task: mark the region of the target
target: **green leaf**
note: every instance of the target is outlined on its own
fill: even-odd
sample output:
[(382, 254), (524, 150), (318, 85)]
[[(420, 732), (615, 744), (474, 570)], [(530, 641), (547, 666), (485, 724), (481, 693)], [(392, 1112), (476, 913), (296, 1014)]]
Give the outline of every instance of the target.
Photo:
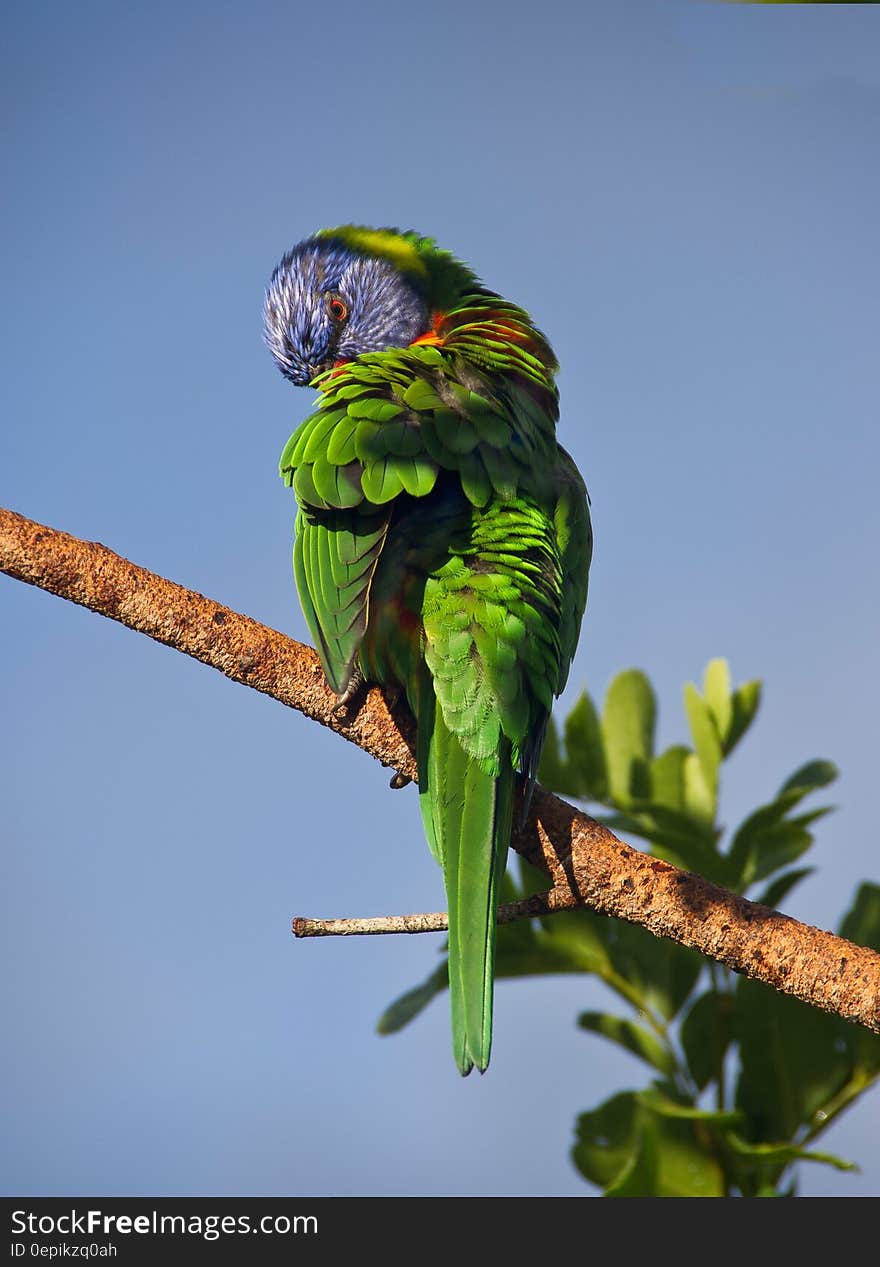
[(547, 873), (532, 865), (520, 855), (516, 855), (519, 873), (519, 892), (521, 897), (526, 897), (536, 893), (548, 891), (551, 881)]
[(783, 819), (799, 798), (799, 793), (794, 791), (784, 795), (780, 794), (776, 800), (760, 806), (745, 818), (737, 829), (732, 840), (729, 853), (732, 860), (738, 861), (745, 857), (748, 851), (747, 837), (757, 834), (766, 827), (773, 826)]
[[(858, 1171), (858, 1165), (828, 1153), (805, 1150), (794, 1144), (786, 1143), (769, 1143), (753, 1144), (744, 1140), (733, 1131), (724, 1138), (733, 1151), (756, 1162), (774, 1169), (797, 1161), (810, 1161), (828, 1165), (842, 1171)], [(775, 1191), (770, 1195), (779, 1195)]]
[(603, 921), (597, 928), (603, 936), (605, 948), (614, 971), (627, 982), (632, 995), (637, 997), (642, 1008), (658, 1012), (667, 1019), (674, 1017), (692, 990), (701, 971), (703, 961), (696, 953), (666, 939), (658, 939), (642, 927), (619, 920), (595, 916)]
[(587, 909), (556, 914), (541, 921), (540, 929), (536, 934), (536, 944), (548, 963), (559, 962), (558, 971), (595, 973), (605, 978), (613, 968), (607, 942), (608, 928), (612, 921)]
[(734, 691), (732, 698), (732, 720), (723, 744), (724, 756), (729, 755), (752, 723), (760, 703), (762, 688), (761, 681), (754, 680), (743, 684)]
[(620, 673), (612, 682), (607, 691), (602, 720), (602, 727), (610, 797), (613, 803), (627, 806), (633, 794), (648, 794), (647, 766), (653, 754), (654, 733), (656, 718), (656, 701), (650, 682), (640, 670), (631, 669)]
[[(859, 945), (880, 951), (880, 886), (866, 882), (859, 886), (853, 905), (842, 921), (839, 932), (841, 936)], [(852, 1025), (850, 1039), (853, 1051), (854, 1077), (868, 1085), (880, 1074), (880, 1036)]]
[(839, 929), (841, 936), (859, 945), (880, 951), (880, 886), (866, 881), (859, 886), (853, 906), (844, 918)]
[(635, 1121), (637, 1108), (634, 1092), (623, 1092), (614, 1096), (592, 1111), (581, 1114), (576, 1122), (576, 1138), (572, 1156), (574, 1163), (583, 1176), (598, 1187), (605, 1188), (612, 1184), (634, 1161), (638, 1144)]
[(704, 696), (715, 723), (722, 745), (725, 741), (733, 722), (733, 702), (729, 666), (724, 658), (710, 660), (704, 672)]
[[(587, 910), (559, 913), (544, 921), (546, 927), (536, 921), (520, 920), (500, 926), (497, 932), (495, 979), (559, 974), (592, 973), (604, 978), (613, 973), (610, 956), (603, 939), (604, 928), (610, 921)], [(403, 994), (384, 1011), (377, 1024), (378, 1032), (384, 1034), (397, 1032), (419, 1015), (435, 997), (448, 987), (448, 968), (446, 958), (424, 982)], [(508, 900), (514, 887), (511, 877), (505, 876), (502, 898)], [(548, 878), (541, 876), (541, 888), (546, 888)]]
[(608, 779), (605, 754), (600, 724), (594, 704), (588, 693), (583, 691), (565, 721), (564, 730), (568, 766), (582, 790), (579, 795), (602, 801), (607, 793)]
[(676, 1069), (675, 1057), (668, 1047), (652, 1032), (630, 1020), (605, 1013), (591, 1011), (582, 1013), (578, 1018), (579, 1028), (598, 1034), (619, 1045), (663, 1074), (671, 1077)]
[(830, 810), (824, 808), (790, 819), (785, 816), (811, 790), (803, 784), (782, 789), (775, 801), (760, 807), (747, 817), (734, 834), (728, 856), (734, 874), (738, 879), (739, 887), (744, 888), (775, 870), (796, 860), (811, 846), (813, 838), (807, 827)]
[(639, 1125), (636, 1137), (636, 1145), (628, 1166), (606, 1190), (604, 1195), (608, 1197), (644, 1197), (661, 1195), (660, 1188), (658, 1132), (654, 1123), (649, 1120), (642, 1120)]
[(802, 856), (812, 846), (814, 838), (800, 819), (784, 821), (773, 827), (765, 829), (754, 841), (754, 846), (747, 883), (751, 884), (766, 877), (782, 867), (787, 866)]
[(682, 1023), (680, 1038), (689, 1069), (696, 1085), (701, 1091), (723, 1068), (724, 1058), (732, 1038), (732, 1005), (728, 996), (714, 990), (709, 990), (694, 1001)]
[[(721, 863), (717, 870), (726, 870), (726, 860), (711, 852), (711, 848), (699, 841), (666, 825), (661, 825), (651, 812), (628, 813), (594, 814), (595, 821), (625, 838), (640, 837), (649, 843), (652, 854), (682, 869), (708, 875), (710, 871), (715, 871), (715, 862)], [(719, 876), (712, 874), (709, 878), (721, 880)]]
[(785, 872), (778, 876), (764, 891), (756, 900), (775, 909), (801, 880), (805, 878), (816, 869), (812, 867), (806, 867)]
[(696, 872), (718, 883), (726, 884), (732, 875), (728, 859), (717, 851), (715, 834), (708, 824), (701, 823), (689, 816), (659, 804), (638, 801), (633, 803), (633, 813), (616, 816), (616, 825), (619, 830), (640, 835), (650, 842), (654, 854), (685, 870)]
[(665, 806), (671, 809), (681, 811), (685, 809), (684, 765), (690, 750), (683, 745), (676, 745), (668, 748), (651, 761), (650, 770), (651, 801)]
[(839, 1018), (780, 993), (763, 984), (744, 978), (739, 983), (735, 997), (734, 1032), (739, 1045), (741, 1067), (735, 1101), (747, 1117), (746, 1138), (752, 1142), (792, 1139), (799, 1127), (811, 1120), (849, 1080), (853, 1061), (851, 1046), (855, 1028)]
[[(499, 904), (509, 903), (520, 900), (524, 895), (512, 871), (513, 857), (508, 856), (508, 863), (501, 877), (498, 889), (497, 899)], [(531, 926), (528, 920), (515, 921), (512, 927), (518, 928), (521, 923), (528, 930)]]
[[(586, 910), (556, 914), (541, 920), (532, 959), (526, 972), (586, 972), (595, 974), (630, 1003), (642, 1010), (657, 1012), (669, 1020), (674, 1016), (691, 991), (701, 970), (702, 961), (696, 953), (665, 939), (658, 939), (640, 927)], [(505, 927), (499, 929), (497, 975), (522, 975), (522, 970), (506, 974)]]
[[(588, 911), (574, 911), (560, 913), (540, 921), (521, 920), (499, 927), (497, 934), (495, 974), (496, 978), (579, 973), (593, 973), (605, 977), (611, 970), (611, 961), (602, 937), (601, 927), (607, 920)], [(542, 889), (546, 889), (547, 881), (543, 876)]]
[(716, 813), (716, 796), (707, 781), (700, 760), (696, 753), (690, 752), (685, 760), (683, 768), (685, 805), (689, 813), (697, 820), (710, 824), (714, 822)]
[[(538, 926), (536, 920), (520, 919), (501, 926), (497, 931), (498, 943), (500, 949), (496, 951), (496, 975), (503, 975), (498, 971), (497, 960), (498, 954), (512, 962), (514, 957), (524, 955), (537, 956), (539, 952), (537, 941)], [(513, 856), (511, 854), (499, 888), (498, 899), (499, 904), (518, 901), (527, 894), (518, 886), (512, 870)], [(545, 875), (541, 875), (542, 882), (538, 888), (546, 891), (549, 882)], [(534, 875), (540, 875), (532, 868), (528, 868)], [(523, 975), (512, 972), (506, 975)]]
[(579, 1116), (573, 1159), (580, 1172), (591, 1182), (605, 1189), (606, 1196), (720, 1196), (724, 1194), (723, 1174), (711, 1151), (698, 1140), (697, 1129), (706, 1130), (705, 1125), (686, 1120), (660, 1116), (640, 1104), (632, 1091), (613, 1096), (596, 1110)]
[(716, 813), (718, 783), (718, 772), (722, 754), (720, 737), (714, 717), (708, 705), (695, 686), (691, 683), (687, 683), (684, 690), (685, 707), (696, 752), (704, 779), (711, 798), (713, 821)]
[(835, 764), (827, 760), (817, 759), (805, 764), (789, 777), (780, 789), (779, 797), (795, 791), (800, 793), (799, 799), (816, 789), (829, 785), (839, 777), (839, 770)]
[[(786, 1197), (798, 1195), (798, 1182), (792, 1179), (787, 1188), (776, 1188), (770, 1183), (762, 1183), (761, 1187), (756, 1192), (755, 1196), (773, 1196)], [(760, 1), (764, 5), (764, 0)]]
[(544, 786), (563, 795), (601, 800), (607, 795), (607, 777), (601, 731), (595, 708), (587, 692), (583, 692), (565, 721), (564, 728), (566, 754), (564, 758), (559, 733), (552, 719), (549, 723), (539, 770), (539, 779)]
[(693, 1121), (712, 1123), (720, 1127), (725, 1127), (741, 1122), (742, 1114), (737, 1110), (716, 1110), (702, 1109), (690, 1103), (684, 1104), (670, 1098), (653, 1086), (635, 1094), (639, 1104), (662, 1117)]
[(377, 1032), (386, 1035), (397, 1032), (413, 1020), (434, 998), (448, 987), (448, 972), (446, 960), (421, 984), (403, 994), (384, 1011), (377, 1022)]
[(552, 716), (548, 721), (538, 772), (539, 782), (546, 788), (561, 795), (577, 797), (581, 795), (579, 782), (574, 776), (570, 776), (567, 762), (563, 759), (557, 729)]

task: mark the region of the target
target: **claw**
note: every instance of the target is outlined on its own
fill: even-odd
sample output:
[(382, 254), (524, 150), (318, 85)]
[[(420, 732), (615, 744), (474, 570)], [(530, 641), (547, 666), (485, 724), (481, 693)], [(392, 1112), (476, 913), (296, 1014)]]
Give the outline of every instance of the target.
[(393, 712), (401, 697), (402, 693), (402, 687), (398, 684), (383, 687), (383, 695), (388, 709)]
[(339, 697), (332, 709), (333, 716), (344, 717), (349, 711), (349, 706), (361, 692), (365, 684), (365, 680), (359, 668), (355, 667), (345, 691)]
[(391, 789), (398, 790), (406, 786), (412, 782), (412, 778), (397, 771), (392, 777), (389, 784)]

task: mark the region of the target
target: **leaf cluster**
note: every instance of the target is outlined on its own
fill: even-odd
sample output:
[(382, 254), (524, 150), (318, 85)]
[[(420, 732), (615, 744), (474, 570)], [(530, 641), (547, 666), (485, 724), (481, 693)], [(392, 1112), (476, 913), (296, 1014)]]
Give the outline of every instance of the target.
[[(880, 1038), (751, 980), (735, 978), (728, 970), (642, 928), (583, 910), (499, 928), (496, 976), (507, 977), (555, 973), (590, 973), (601, 980), (625, 1006), (625, 1014), (592, 1011), (580, 1014), (579, 1028), (614, 1044), (648, 1067), (653, 1077), (643, 1088), (622, 1090), (577, 1119), (572, 1157), (583, 1178), (609, 1195), (796, 1195), (798, 1162), (814, 1162), (851, 1170), (853, 1164), (812, 1148), (817, 1136), (880, 1075)], [(621, 835), (640, 838), (656, 856), (775, 907), (813, 870), (799, 864), (814, 842), (813, 827), (832, 807), (802, 808), (807, 797), (834, 782), (838, 772), (828, 760), (811, 760), (783, 781), (775, 795), (728, 832), (718, 823), (721, 767), (754, 722), (762, 689), (756, 680), (733, 688), (727, 663), (717, 658), (706, 667), (701, 688), (687, 683), (683, 698), (690, 740), (656, 752), (657, 699), (645, 673), (628, 669), (611, 682), (600, 713), (585, 691), (559, 729), (551, 721), (538, 777), (546, 788), (589, 803), (593, 816)], [(862, 884), (838, 931), (850, 941), (880, 949), (880, 886)], [(397, 1000), (379, 1020), (380, 1032), (391, 1033), (410, 1021), (448, 984), (445, 961), (420, 985)], [(520, 861), (518, 878), (507, 873), (503, 902), (546, 888), (546, 878)]]

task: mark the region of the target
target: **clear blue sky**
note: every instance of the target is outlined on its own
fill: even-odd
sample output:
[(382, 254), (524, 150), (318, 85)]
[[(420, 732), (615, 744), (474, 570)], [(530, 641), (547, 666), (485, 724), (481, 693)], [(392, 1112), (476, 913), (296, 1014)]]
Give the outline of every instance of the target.
[[(861, 878), (877, 879), (878, 431), (880, 20), (876, 6), (734, 6), (690, 3), (470, 4), (99, 3), (14, 3), (4, 21), (4, 186), (0, 503), (90, 540), (303, 639), (290, 569), (293, 502), (276, 475), (278, 453), (312, 398), (282, 380), (260, 340), (261, 291), (280, 253), (316, 228), (349, 220), (417, 227), (470, 261), (490, 285), (529, 307), (563, 363), (561, 435), (591, 486), (597, 545), (588, 615), (567, 698), (633, 664), (646, 668), (659, 688), (663, 742), (683, 737), (680, 689), (713, 655), (727, 655), (737, 678), (764, 677), (766, 704), (724, 787), (729, 821), (766, 797), (802, 760), (825, 755), (840, 763), (839, 812), (820, 827), (816, 874), (787, 903), (793, 915), (833, 927)], [(445, 1001), (398, 1038), (378, 1039), (372, 1027), (384, 1005), (436, 963), (436, 938), (294, 943), (289, 917), (436, 909), (444, 899), (411, 792), (390, 793), (385, 771), (329, 733), (184, 657), (48, 595), (0, 577), (0, 765), (6, 940), (2, 1190), (19, 1193), (494, 1194), (588, 1192), (567, 1160), (575, 1114), (644, 1076), (630, 1058), (575, 1029), (577, 1011), (608, 1002), (597, 986), (575, 977), (500, 985), (492, 1069), (462, 1082), (451, 1060)], [(806, 1170), (806, 1193), (880, 1192), (880, 1095), (826, 1140), (864, 1166), (859, 1178)]]

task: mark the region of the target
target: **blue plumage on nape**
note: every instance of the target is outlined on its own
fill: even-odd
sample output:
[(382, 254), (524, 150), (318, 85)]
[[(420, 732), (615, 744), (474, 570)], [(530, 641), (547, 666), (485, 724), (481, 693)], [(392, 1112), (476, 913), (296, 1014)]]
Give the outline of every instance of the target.
[(264, 309), (265, 340), (281, 372), (296, 385), (303, 386), (325, 370), (365, 353), (407, 346), (429, 328), (429, 308), (415, 281), (403, 276), (389, 260), (361, 255), (336, 239), (308, 239), (286, 254), (274, 271), (267, 291)]

